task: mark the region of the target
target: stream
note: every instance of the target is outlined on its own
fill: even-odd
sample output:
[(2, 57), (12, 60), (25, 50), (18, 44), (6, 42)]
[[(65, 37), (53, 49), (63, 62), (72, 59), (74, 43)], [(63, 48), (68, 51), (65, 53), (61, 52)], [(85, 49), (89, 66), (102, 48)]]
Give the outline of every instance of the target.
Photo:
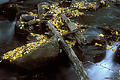
[[(107, 80), (105, 79), (109, 80), (113, 79), (117, 80), (119, 77), (119, 73), (120, 65), (114, 62), (114, 57), (116, 52), (119, 47), (119, 42), (113, 44), (111, 49), (106, 49), (106, 53), (105, 58), (101, 61), (97, 63), (93, 64), (95, 63), (89, 63), (91, 64), (84, 65), (86, 70), (87, 71), (90, 78), (90, 80)], [(112, 49), (116, 49), (115, 50), (113, 53)], [(114, 75), (114, 76), (111, 75), (115, 74)]]
[[(41, 79), (39, 80), (78, 80), (78, 79), (71, 64), (69, 59), (68, 59), (67, 55), (61, 54), (60, 55), (60, 56), (56, 61), (54, 64), (46, 66), (46, 67), (40, 69), (33, 72), (21, 71), (15, 71), (17, 70), (13, 68), (15, 67), (11, 67), (0, 63), (0, 80), (37, 80)], [(106, 49), (105, 56), (100, 62), (95, 62), (97, 63), (90, 62), (90, 61), (85, 64), (84, 65), (85, 68), (90, 78), (90, 80), (119, 80), (120, 78), (119, 72), (120, 68), (120, 64), (116, 63), (114, 60), (116, 53), (119, 50), (120, 46), (120, 42), (115, 42), (112, 46), (112, 48), (110, 49)], [(87, 24), (96, 29), (96, 27), (101, 26), (108, 26), (115, 27), (120, 30), (120, 6), (116, 6), (110, 5), (114, 7), (102, 8), (90, 13), (90, 14), (95, 16), (89, 18), (93, 18), (91, 19), (88, 18), (90, 17), (82, 18), (81, 19), (83, 24)], [(14, 31), (16, 21), (10, 21), (5, 18), (2, 16), (0, 16), (0, 56), (1, 56), (8, 51), (13, 49), (24, 44), (25, 44), (26, 39), (23, 37), (19, 35), (16, 35)], [(41, 76), (37, 78), (38, 79), (30, 77), (37, 73), (41, 73), (35, 76)], [(26, 0), (26, 2), (29, 2), (29, 0)], [(115, 51), (112, 50), (115, 49)], [(45, 0), (47, 1), (49, 0)]]

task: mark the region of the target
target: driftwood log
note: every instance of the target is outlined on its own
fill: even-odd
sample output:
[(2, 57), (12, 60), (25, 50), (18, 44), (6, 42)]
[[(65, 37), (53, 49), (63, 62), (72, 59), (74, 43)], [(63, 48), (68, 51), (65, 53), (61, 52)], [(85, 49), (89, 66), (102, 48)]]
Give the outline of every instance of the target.
[(68, 56), (71, 61), (74, 68), (75, 72), (77, 75), (79, 80), (90, 80), (87, 73), (84, 68), (81, 61), (79, 60), (77, 56), (73, 50), (64, 40), (57, 30), (55, 30), (55, 27), (50, 23), (52, 22), (48, 22), (48, 25), (49, 27), (55, 35), (59, 38), (60, 38), (60, 42), (63, 48), (66, 52)]
[[(72, 31), (74, 30), (77, 29), (77, 26), (74, 25), (69, 18), (67, 18), (65, 14), (61, 14), (62, 19), (65, 20), (65, 21), (67, 24), (71, 32)], [(84, 37), (81, 33), (80, 31), (76, 31), (78, 32), (74, 33), (74, 35), (80, 45), (81, 43), (85, 45), (86, 43), (86, 41)]]

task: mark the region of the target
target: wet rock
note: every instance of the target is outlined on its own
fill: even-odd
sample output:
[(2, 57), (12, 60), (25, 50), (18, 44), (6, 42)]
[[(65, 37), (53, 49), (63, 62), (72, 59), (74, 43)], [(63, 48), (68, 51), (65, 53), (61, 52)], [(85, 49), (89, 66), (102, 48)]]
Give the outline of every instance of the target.
[(70, 7), (70, 6), (72, 2), (72, 0), (64, 0), (59, 2), (61, 3), (59, 5), (62, 7)]
[(34, 16), (22, 14), (21, 16), (23, 21), (27, 21), (26, 22), (31, 20), (34, 19)]
[[(105, 54), (105, 45), (107, 40), (108, 44), (110, 44), (114, 41), (119, 40), (119, 34), (120, 32), (116, 29), (109, 27), (98, 27), (96, 28), (91, 28), (87, 30), (85, 35), (84, 36), (86, 39), (88, 44), (87, 45), (82, 47), (83, 51), (84, 51), (85, 59), (83, 60), (87, 61), (98, 62), (102, 60), (104, 58)], [(97, 36), (100, 34), (104, 34), (105, 35), (104, 39), (99, 40)], [(115, 57), (119, 57), (119, 53), (118, 55)]]
[(111, 44), (116, 41), (120, 41), (120, 37), (119, 39), (120, 35), (120, 30), (118, 29), (107, 26), (108, 27), (97, 27), (102, 30), (103, 30), (103, 34), (106, 36), (104, 37), (108, 43), (108, 44), (112, 45)]
[(94, 40), (98, 40), (98, 36), (97, 38), (98, 35), (103, 33), (102, 30), (100, 30), (96, 28), (88, 28), (85, 32), (84, 36), (87, 41), (88, 44), (92, 42)]
[(87, 44), (86, 45), (81, 47), (85, 57), (84, 60), (85, 61), (99, 62), (100, 61), (104, 58), (105, 54), (105, 40), (99, 40), (97, 36), (100, 34), (103, 34), (103, 31), (99, 29), (95, 28), (88, 28), (88, 30), (86, 30), (84, 36), (87, 41)]
[[(40, 39), (37, 40), (36, 38), (37, 36), (32, 36), (30, 35), (34, 33), (32, 33), (28, 35), (27, 38), (29, 41), (33, 42), (40, 41)], [(38, 37), (39, 37), (40, 36), (38, 36)]]
[(75, 4), (74, 8), (75, 7), (79, 9), (91, 10), (95, 10), (99, 8), (100, 4), (100, 0), (93, 0), (95, 1), (91, 0), (83, 0), (81, 1), (77, 0), (73, 0), (73, 4)]
[(48, 32), (48, 29), (46, 25), (46, 22), (42, 23), (43, 22), (39, 23), (37, 23), (39, 22), (35, 20), (31, 20), (27, 22), (23, 22), (17, 21), (17, 22), (15, 26), (15, 33), (26, 36), (27, 37), (30, 33), (34, 33), (45, 34), (43, 33)]
[(114, 61), (119, 64), (120, 64), (120, 45), (115, 55)]
[(102, 54), (106, 51), (104, 51), (104, 47), (97, 47), (93, 45), (89, 45), (91, 46), (87, 46), (83, 47), (85, 48), (85, 54), (87, 55), (91, 55)]
[(83, 51), (84, 51), (85, 59), (84, 58), (85, 61), (98, 62), (102, 60), (104, 58), (105, 54), (105, 47), (103, 46), (99, 47), (92, 45), (88, 45), (90, 46), (86, 46), (82, 47)]
[(25, 69), (32, 70), (33, 70), (46, 65), (52, 63), (50, 62), (54, 61), (55, 57), (57, 56), (59, 52), (59, 47), (58, 40), (55, 36), (49, 39), (51, 40), (51, 41), (44, 44), (39, 47), (33, 51), (26, 55), (22, 57), (17, 59), (12, 62), (11, 63), (21, 67)]
[(30, 32), (29, 33), (29, 29), (28, 31), (27, 29), (22, 27), (23, 24), (19, 21), (17, 21), (15, 27), (15, 33), (27, 36)]
[(0, 14), (7, 18), (8, 20), (13, 21), (15, 20), (16, 14), (18, 11), (18, 10), (15, 4), (2, 4), (0, 7)]

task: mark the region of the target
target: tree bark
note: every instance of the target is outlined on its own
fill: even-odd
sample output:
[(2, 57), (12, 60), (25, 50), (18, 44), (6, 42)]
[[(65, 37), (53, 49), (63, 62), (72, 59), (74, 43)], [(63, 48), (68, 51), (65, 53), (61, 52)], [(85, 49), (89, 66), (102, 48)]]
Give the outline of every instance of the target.
[(90, 80), (87, 73), (84, 68), (81, 61), (80, 61), (71, 47), (66, 43), (62, 37), (58, 32), (59, 31), (55, 30), (55, 28), (49, 21), (48, 24), (49, 27), (55, 35), (59, 38), (60, 38), (60, 41), (63, 48), (66, 52), (68, 56), (71, 61), (74, 68), (75, 72), (77, 75), (79, 79), (80, 80)]

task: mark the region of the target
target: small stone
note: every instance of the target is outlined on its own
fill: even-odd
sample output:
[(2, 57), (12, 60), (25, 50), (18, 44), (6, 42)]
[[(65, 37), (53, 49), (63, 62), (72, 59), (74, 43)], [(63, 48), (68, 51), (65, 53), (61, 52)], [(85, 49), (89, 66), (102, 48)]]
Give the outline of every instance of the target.
[(21, 16), (23, 21), (27, 21), (26, 22), (31, 20), (34, 19), (34, 16), (23, 14)]

